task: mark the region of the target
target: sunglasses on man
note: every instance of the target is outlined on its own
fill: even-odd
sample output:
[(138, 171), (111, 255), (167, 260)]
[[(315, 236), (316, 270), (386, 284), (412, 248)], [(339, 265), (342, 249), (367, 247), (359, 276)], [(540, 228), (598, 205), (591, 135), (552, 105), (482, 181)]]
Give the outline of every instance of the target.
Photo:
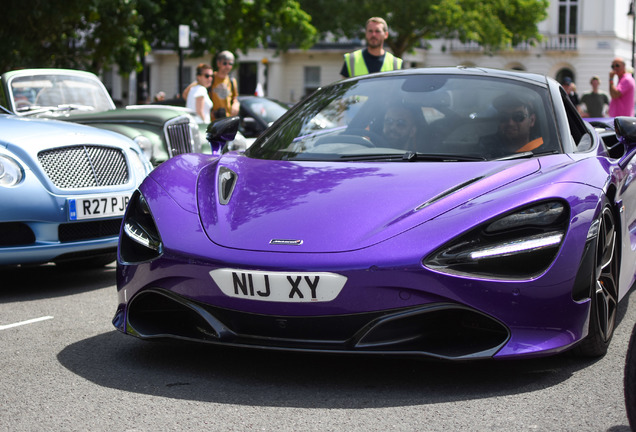
[(409, 124), (406, 120), (402, 119), (385, 118), (384, 120), (384, 124), (388, 126), (392, 126), (394, 124), (399, 127), (405, 127), (409, 125)]
[(503, 114), (499, 116), (499, 120), (501, 123), (508, 122), (512, 120), (517, 123), (520, 123), (524, 121), (529, 115), (526, 113), (521, 111), (517, 111), (507, 115)]

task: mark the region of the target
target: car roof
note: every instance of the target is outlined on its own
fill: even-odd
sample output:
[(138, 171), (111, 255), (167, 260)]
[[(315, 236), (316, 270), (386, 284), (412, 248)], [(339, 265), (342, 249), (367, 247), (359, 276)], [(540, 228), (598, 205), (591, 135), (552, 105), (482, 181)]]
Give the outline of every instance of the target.
[(464, 75), (511, 79), (516, 80), (521, 80), (537, 84), (546, 85), (551, 78), (544, 75), (529, 72), (514, 70), (504, 70), (491, 68), (473, 67), (459, 65), (452, 67), (448, 66), (405, 69), (394, 71), (366, 75), (344, 79), (347, 80), (372, 79), (384, 76), (398, 75), (416, 75), (420, 74), (425, 75), (452, 75), (459, 76)]

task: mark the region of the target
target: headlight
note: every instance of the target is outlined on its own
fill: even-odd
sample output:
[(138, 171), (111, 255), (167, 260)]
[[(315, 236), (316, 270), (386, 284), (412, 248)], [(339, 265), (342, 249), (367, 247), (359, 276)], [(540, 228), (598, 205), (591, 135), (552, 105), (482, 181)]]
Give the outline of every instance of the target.
[(159, 256), (163, 253), (163, 245), (155, 223), (147, 203), (142, 194), (137, 190), (133, 195), (129, 203), (124, 221), (120, 245), (120, 253), (122, 260), (129, 263), (147, 261), (155, 258)]
[(134, 149), (131, 149), (132, 156), (130, 158), (130, 162), (133, 168), (136, 173), (141, 173), (143, 177), (139, 180), (139, 184), (144, 177), (151, 172), (153, 168), (150, 162), (144, 153), (138, 153), (138, 151)]
[(14, 160), (6, 156), (0, 155), (0, 186), (7, 187), (12, 187), (18, 184), (22, 181), (23, 177), (23, 172), (21, 166)]
[(470, 231), (446, 244), (428, 257), (424, 259), (423, 264), (431, 269), (448, 273), (499, 279), (507, 278), (518, 279), (536, 276), (545, 271), (554, 260), (565, 236), (569, 218), (569, 211), (562, 201), (547, 201), (523, 208), (489, 222)]
[(134, 138), (134, 140), (140, 147), (147, 158), (148, 160), (152, 160), (153, 154), (153, 147), (151, 142), (150, 139), (145, 136), (141, 135), (139, 135)]

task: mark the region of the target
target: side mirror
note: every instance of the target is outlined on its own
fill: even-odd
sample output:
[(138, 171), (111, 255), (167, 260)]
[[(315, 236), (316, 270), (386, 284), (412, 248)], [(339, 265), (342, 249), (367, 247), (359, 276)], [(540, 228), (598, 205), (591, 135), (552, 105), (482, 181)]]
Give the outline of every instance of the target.
[(257, 137), (262, 131), (255, 119), (251, 117), (244, 117), (241, 122), (243, 134), (247, 137)]
[(632, 159), (636, 153), (636, 118), (619, 116), (614, 119), (614, 129), (619, 142), (623, 144), (625, 150), (623, 156), (619, 162), (619, 167), (620, 165), (623, 169)]
[(614, 124), (616, 133), (618, 137), (624, 139), (626, 144), (628, 143), (631, 144), (636, 143), (636, 118), (632, 117), (616, 117), (614, 120)]
[(206, 136), (208, 141), (211, 145), (213, 155), (220, 155), (223, 148), (227, 142), (234, 140), (238, 131), (240, 122), (240, 118), (236, 115), (235, 117), (225, 118), (215, 121), (209, 125), (206, 131)]

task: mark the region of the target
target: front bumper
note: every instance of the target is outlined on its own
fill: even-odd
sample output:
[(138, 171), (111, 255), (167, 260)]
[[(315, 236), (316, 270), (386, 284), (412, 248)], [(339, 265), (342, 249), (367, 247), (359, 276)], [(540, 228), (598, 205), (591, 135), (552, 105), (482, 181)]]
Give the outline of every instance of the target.
[[(556, 278), (549, 277), (523, 281), (476, 280), (432, 272), (419, 264), (339, 270), (347, 279), (347, 284), (335, 300), (321, 303), (280, 303), (231, 298), (224, 294), (209, 274), (220, 264), (194, 257), (188, 258), (166, 252), (160, 259), (135, 265), (119, 262), (117, 267), (119, 304), (113, 323), (119, 331), (145, 339), (170, 337), (224, 345), (282, 350), (417, 356), (453, 360), (466, 360), (486, 358), (516, 358), (548, 355), (567, 350), (587, 335), (590, 299), (572, 300), (574, 277)], [(335, 268), (335, 263), (317, 263), (318, 269)], [(343, 257), (330, 257), (342, 263)]]
[(115, 253), (118, 243), (118, 233), (122, 218), (115, 219), (65, 223), (49, 222), (15, 223), (0, 223), (0, 265), (37, 264), (51, 262), (71, 256), (80, 257)]
[(120, 330), (144, 339), (163, 338), (168, 337), (233, 346), (299, 351), (312, 351), (346, 353), (387, 354), (410, 356), (424, 356), (452, 360), (490, 358), (509, 340), (509, 332), (503, 324), (467, 307), (449, 303), (437, 303), (424, 306), (354, 314), (304, 317), (256, 314), (215, 307), (196, 302), (164, 290), (150, 289), (140, 294), (128, 305), (126, 320), (124, 309), (120, 307), (113, 321)]

